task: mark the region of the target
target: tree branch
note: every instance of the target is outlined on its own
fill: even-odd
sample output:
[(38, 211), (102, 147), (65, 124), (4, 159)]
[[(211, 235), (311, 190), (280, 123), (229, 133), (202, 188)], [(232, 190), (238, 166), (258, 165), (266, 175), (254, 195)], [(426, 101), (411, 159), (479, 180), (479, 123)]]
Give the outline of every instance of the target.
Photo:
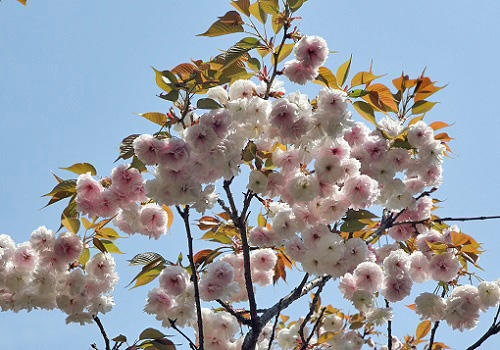
[(198, 350), (204, 350), (204, 343), (203, 324), (201, 310), (200, 296), (199, 292), (198, 279), (195, 262), (194, 263), (193, 240), (189, 223), (189, 204), (185, 208), (183, 212), (177, 204), (176, 206), (177, 210), (183, 219), (184, 221), (188, 244), (188, 251), (189, 249), (188, 257), (192, 274), (191, 279), (194, 285), (195, 300), (197, 316), (198, 335), (199, 341), (199, 345)]
[(183, 332), (175, 325), (176, 320), (169, 319), (170, 324), (171, 328), (172, 328), (178, 332), (182, 336), (187, 340), (189, 344), (191, 349), (196, 350), (197, 350), (196, 344)]
[(299, 328), (299, 333), (302, 344), (300, 348), (300, 350), (306, 350), (309, 342), (305, 337), (304, 334), (304, 328), (311, 318), (314, 312), (324, 285), (325, 284), (320, 284), (319, 283), (317, 292), (315, 294), (311, 303), (309, 311)]
[(492, 324), (485, 334), (473, 344), (466, 349), (468, 350), (472, 350), (477, 348), (482, 345), (482, 343), (492, 336), (499, 333), (500, 331), (500, 322), (497, 322), (500, 312), (500, 304), (497, 311)]
[(391, 224), (392, 226), (406, 224), (413, 224), (411, 225), (422, 224), (428, 222), (436, 222), (440, 223), (444, 221), (463, 221), (461, 222), (468, 221), (488, 220), (493, 219), (500, 219), (500, 215), (498, 216), (490, 216), (468, 217), (461, 217), (459, 218), (449, 217), (433, 219), (427, 219), (416, 221), (405, 221), (395, 222)]
[(105, 349), (107, 350), (111, 350), (110, 346), (110, 342), (108, 337), (102, 324), (98, 316), (96, 315), (92, 317), (94, 318), (93, 319), (98, 326), (102, 335), (104, 339), (105, 345)]
[(242, 314), (237, 312), (236, 311), (232, 309), (232, 307), (228, 304), (219, 299), (216, 299), (216, 302), (220, 304), (225, 310), (236, 318), (241, 323), (245, 325), (250, 325), (250, 320), (249, 320), (242, 316)]
[(266, 94), (265, 92), (264, 98), (265, 100), (269, 99), (270, 92), (271, 90), (272, 84), (277, 74), (278, 58), (282, 50), (283, 46), (285, 42), (288, 37), (287, 31), (290, 25), (287, 20), (283, 26), (283, 37), (278, 49), (278, 51), (273, 53), (274, 57), (274, 65), (272, 74), (271, 78), (267, 83)]
[[(392, 321), (390, 320), (388, 320), (387, 330), (388, 334), (388, 339), (387, 344), (388, 350), (392, 350), (392, 330), (391, 325), (392, 327)], [(389, 303), (387, 299), (383, 299), (385, 300), (385, 304), (388, 309), (389, 307)]]
[[(269, 341), (268, 350), (271, 350), (273, 341), (274, 341), (275, 333), (278, 323), (279, 316), (281, 312), (281, 309), (279, 309), (279, 310), (276, 314), (272, 330), (271, 336)], [(278, 303), (278, 307), (280, 307), (281, 303), (282, 300), (280, 298), (280, 301)]]

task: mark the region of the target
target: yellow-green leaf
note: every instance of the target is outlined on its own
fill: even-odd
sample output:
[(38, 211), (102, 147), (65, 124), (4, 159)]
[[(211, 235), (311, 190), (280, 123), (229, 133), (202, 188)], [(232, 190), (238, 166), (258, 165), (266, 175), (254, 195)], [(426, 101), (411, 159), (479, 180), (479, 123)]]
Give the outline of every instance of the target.
[(352, 57), (352, 55), (351, 55), (348, 61), (347, 61), (338, 68), (336, 76), (337, 82), (339, 87), (343, 86), (347, 78), (350, 68)]
[[(285, 59), (292, 51), (294, 47), (294, 44), (284, 44), (282, 47), (280, 52), (279, 53), (277, 61), (278, 63)], [(275, 57), (274, 53), (271, 59), (273, 65), (274, 63), (275, 65)]]
[(266, 227), (267, 223), (267, 221), (263, 214), (262, 213), (261, 211), (258, 216), (258, 226), (262, 227)]
[(157, 70), (153, 67), (152, 67), (155, 72), (155, 77), (156, 75), (155, 81), (158, 87), (168, 93), (169, 92), (173, 89), (167, 84), (171, 83), (171, 81), (162, 74), (162, 72)]
[(141, 332), (141, 333), (139, 337), (140, 340), (147, 339), (159, 339), (165, 337), (165, 334), (153, 328), (148, 328)]
[(97, 238), (113, 239), (122, 238), (118, 234), (113, 228), (109, 227), (104, 227), (106, 228), (96, 229), (96, 235), (99, 237)]
[(314, 83), (323, 85), (331, 88), (340, 89), (337, 84), (337, 81), (335, 76), (331, 71), (331, 70), (327, 68), (322, 66), (323, 67), (319, 67), (318, 71), (319, 73), (317, 77), (313, 82)]
[(124, 253), (120, 251), (118, 247), (112, 242), (111, 241), (102, 239), (101, 242), (109, 253), (121, 254), (125, 254)]
[(160, 267), (155, 267), (152, 269), (137, 277), (136, 281), (133, 287), (131, 288), (134, 288), (147, 284), (152, 281), (160, 274), (164, 267), (162, 266)]
[(265, 24), (267, 19), (267, 15), (264, 11), (260, 3), (260, 1), (258, 1), (251, 5), (250, 4), (249, 10), (252, 15), (256, 18), (263, 24)]
[(364, 118), (372, 123), (372, 124), (377, 125), (376, 120), (374, 113), (374, 109), (367, 103), (363, 101), (357, 101), (353, 103), (353, 105), (357, 112)]
[(62, 225), (71, 232), (75, 234), (79, 231), (80, 226), (80, 222), (78, 218), (74, 217), (68, 217), (63, 215), (63, 217), (61, 220)]
[(214, 22), (206, 32), (198, 35), (199, 36), (207, 36), (212, 37), (234, 33), (239, 32), (245, 31), (242, 25), (244, 23), (237, 11), (228, 11), (225, 15), (221, 17), (215, 22)]
[(165, 124), (167, 120), (167, 116), (163, 113), (157, 112), (147, 112), (149, 113), (145, 113), (139, 114), (139, 115), (149, 120), (154, 123), (162, 126)]
[(283, 16), (281, 13), (277, 13), (272, 15), (272, 27), (275, 34), (276, 34), (283, 28), (284, 22)]
[(92, 223), (91, 223), (84, 217), (82, 217), (81, 220), (85, 229), (87, 230), (91, 228), (92, 227)]
[(80, 175), (83, 174), (90, 172), (92, 176), (96, 176), (96, 170), (94, 166), (89, 163), (77, 163), (65, 168), (61, 168), (59, 169), (67, 170)]
[(430, 102), (425, 100), (421, 100), (416, 102), (415, 103), (412, 107), (412, 114), (420, 114), (425, 113), (432, 109), (434, 105), (438, 103), (439, 102)]
[(274, 15), (280, 12), (280, 8), (278, 0), (259, 0), (261, 7), (264, 12), (268, 14)]
[(84, 266), (85, 266), (88, 261), (90, 257), (90, 253), (89, 248), (84, 248), (81, 255), (80, 256), (78, 260), (81, 265)]
[(417, 339), (421, 339), (427, 335), (431, 328), (431, 321), (429, 320), (423, 320), (418, 326), (416, 330), (416, 337)]
[(247, 16), (250, 16), (250, 13), (249, 9), (250, 5), (250, 0), (236, 0), (231, 2), (231, 5), (241, 12)]
[(351, 87), (369, 83), (375, 79), (380, 77), (382, 76), (377, 76), (369, 72), (357, 72), (359, 73), (355, 74), (351, 81)]

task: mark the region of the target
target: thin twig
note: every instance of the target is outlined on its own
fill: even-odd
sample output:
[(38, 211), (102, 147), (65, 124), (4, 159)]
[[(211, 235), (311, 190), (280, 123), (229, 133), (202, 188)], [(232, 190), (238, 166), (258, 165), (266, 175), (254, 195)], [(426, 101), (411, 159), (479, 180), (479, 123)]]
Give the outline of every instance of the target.
[(306, 344), (309, 344), (314, 334), (318, 328), (321, 321), (324, 315), (325, 310), (326, 312), (326, 307), (323, 307), (321, 310), (320, 314), (314, 325), (312, 330), (309, 336), (306, 341)]
[(216, 299), (216, 303), (217, 301), (225, 310), (236, 318), (241, 323), (245, 325), (249, 325), (251, 321), (241, 315), (243, 314), (237, 312), (228, 304), (219, 299)]
[(189, 210), (190, 208), (188, 204), (182, 212), (181, 208), (177, 204), (176, 206), (177, 210), (183, 219), (184, 221), (186, 233), (188, 244), (188, 257), (192, 274), (190, 279), (193, 281), (194, 287), (195, 300), (197, 316), (198, 335), (199, 341), (199, 345), (198, 349), (203, 350), (204, 348), (203, 320), (202, 319), (200, 298), (198, 282), (198, 279), (195, 262), (194, 263), (193, 240), (189, 223)]
[(307, 349), (308, 343), (306, 340), (304, 333), (304, 328), (311, 318), (316, 308), (316, 304), (317, 304), (324, 285), (325, 284), (320, 284), (318, 287), (317, 291), (314, 295), (313, 299), (311, 303), (309, 311), (299, 328), (299, 333), (302, 344), (300, 350), (304, 350)]
[[(278, 323), (280, 312), (281, 314), (281, 310), (279, 310), (276, 314), (273, 326), (271, 335), (269, 341), (268, 350), (271, 350), (273, 341), (274, 341), (275, 333)], [(278, 303), (278, 307), (280, 307), (281, 303), (282, 300), (280, 299)]]
[(461, 222), (468, 221), (488, 220), (491, 219), (500, 219), (500, 215), (496, 215), (498, 216), (490, 216), (468, 217), (462, 217), (458, 218), (450, 217), (431, 219), (427, 219), (416, 221), (404, 221), (396, 222), (392, 223), (392, 226), (398, 225), (409, 224), (413, 225), (422, 224), (428, 222), (436, 222), (440, 223), (444, 221), (463, 221)]
[(102, 324), (98, 316), (96, 315), (92, 317), (94, 318), (93, 319), (98, 326), (102, 335), (104, 339), (105, 345), (106, 350), (111, 350), (110, 346), (110, 342), (108, 337)]
[(176, 320), (169, 319), (170, 325), (170, 326), (180, 334), (187, 340), (189, 344), (191, 349), (196, 350), (197, 350), (196, 344), (183, 332), (175, 325)]
[[(387, 342), (388, 346), (388, 350), (392, 350), (392, 331), (391, 327), (392, 325), (392, 321), (390, 320), (388, 320), (387, 330), (388, 334), (388, 340)], [(385, 304), (388, 309), (389, 307), (389, 303), (387, 299), (383, 299), (385, 300)]]
[(271, 77), (271, 78), (267, 83), (266, 94), (265, 92), (264, 98), (265, 100), (269, 99), (269, 97), (272, 85), (275, 78), (277, 74), (278, 58), (281, 52), (285, 42), (288, 37), (287, 31), (290, 25), (286, 20), (283, 27), (283, 35), (282, 40), (278, 48), (278, 51), (273, 53), (274, 59), (274, 64), (273, 71)]

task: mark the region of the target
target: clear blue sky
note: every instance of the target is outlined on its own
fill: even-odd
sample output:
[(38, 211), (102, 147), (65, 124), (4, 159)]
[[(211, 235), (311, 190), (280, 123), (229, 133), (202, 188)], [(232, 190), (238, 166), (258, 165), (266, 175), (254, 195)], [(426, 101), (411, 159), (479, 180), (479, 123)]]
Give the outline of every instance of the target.
[[(39, 196), (49, 191), (54, 184), (50, 169), (65, 177), (72, 177), (58, 167), (86, 161), (94, 164), (102, 177), (110, 173), (120, 140), (129, 134), (154, 131), (153, 125), (136, 115), (141, 112), (166, 111), (169, 105), (155, 96), (158, 92), (150, 66), (167, 69), (193, 58), (207, 59), (241, 38), (238, 34), (220, 38), (194, 37), (231, 8), (227, 1), (215, 0), (89, 1), (30, 1), (26, 8), (14, 0), (2, 0), (0, 4), (0, 191), (1, 198), (0, 233), (10, 233), (18, 242), (27, 240), (31, 231), (42, 224), (57, 230), (61, 206), (39, 210), (47, 201)], [(328, 59), (327, 66), (335, 69), (353, 53), (353, 71), (366, 70), (373, 58), (375, 73), (387, 73), (392, 78), (404, 71), (416, 75), (426, 66), (431, 78), (449, 86), (434, 96), (440, 102), (426, 118), (430, 121), (443, 121), (456, 123), (447, 132), (457, 139), (451, 144), (455, 158), (446, 160), (443, 185), (437, 194), (444, 201), (441, 216), (467, 216), (500, 214), (500, 187), (498, 181), (500, 153), (498, 146), (500, 119), (498, 113), (499, 49), (497, 43), (500, 36), (500, 4), (496, 1), (369, 1), (349, 2), (309, 0), (298, 14), (304, 18), (299, 25), (303, 33), (321, 35), (327, 40), (331, 49), (339, 52)], [(92, 342), (102, 343), (96, 326), (65, 325), (63, 312), (32, 311), (0, 314), (0, 348), (14, 348), (20, 345), (35, 349), (89, 349)], [(184, 248), (183, 229), (175, 223), (171, 234), (156, 243), (138, 236), (121, 241), (120, 248), (128, 254), (117, 258), (121, 278), (115, 293), (117, 308), (101, 318), (111, 336), (122, 333), (133, 339), (145, 327), (161, 327), (157, 321), (141, 312), (148, 287), (129, 291), (124, 288), (138, 269), (126, 266), (125, 260), (139, 252), (155, 250), (172, 259)], [(498, 222), (475, 222), (461, 225), (464, 232), (472, 234), (489, 249), (479, 261), (488, 271), (479, 273), (486, 279), (498, 278)], [(479, 337), (490, 324), (493, 314), (489, 313), (483, 314), (481, 326), (469, 333), (452, 332), (446, 324), (439, 328), (437, 339), (459, 350)], [(409, 311), (395, 314), (395, 334), (400, 337), (414, 332), (415, 316)], [(323, 297), (335, 306), (342, 305), (335, 286), (329, 285)], [(483, 349), (496, 349), (500, 339), (492, 338)], [(271, 288), (261, 294), (264, 305), (276, 301), (267, 298)], [(289, 85), (289, 92), (299, 88)], [(291, 287), (283, 285), (281, 293)], [(414, 302), (407, 297), (405, 304)], [(300, 307), (292, 311), (300, 314)]]

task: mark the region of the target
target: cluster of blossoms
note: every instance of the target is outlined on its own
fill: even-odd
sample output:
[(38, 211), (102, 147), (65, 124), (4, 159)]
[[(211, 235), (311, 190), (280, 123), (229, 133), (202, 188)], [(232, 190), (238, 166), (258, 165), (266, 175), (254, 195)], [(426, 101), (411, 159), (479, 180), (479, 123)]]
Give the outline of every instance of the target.
[(329, 52), (326, 41), (322, 38), (318, 36), (303, 36), (297, 43), (294, 49), (295, 55), (295, 59), (286, 62), (284, 66), (283, 73), (287, 76), (290, 81), (303, 85), (308, 81), (315, 79), (318, 75), (318, 69), (327, 59)]
[(194, 306), (195, 302), (194, 295), (194, 289), (193, 285), (189, 280), (188, 272), (183, 268), (179, 266), (167, 266), (162, 271), (159, 277), (159, 281), (160, 287), (155, 288), (149, 292), (144, 309), (146, 313), (155, 315), (157, 320), (162, 321), (163, 327), (171, 327), (170, 320), (175, 321), (175, 325), (182, 327), (195, 325), (196, 317)]
[[(241, 329), (236, 318), (225, 311), (215, 312), (206, 308), (202, 308), (202, 318), (204, 326), (204, 345), (207, 350), (237, 350), (241, 349), (244, 340), (244, 336), (236, 337), (236, 332)], [(272, 331), (272, 326), (269, 322), (262, 330), (258, 338), (255, 350), (269, 350), (269, 341)]]
[(4, 311), (11, 310), (15, 312), (22, 310), (30, 311), (34, 308), (49, 309), (58, 308), (67, 314), (66, 322), (78, 322), (83, 324), (92, 322), (92, 316), (110, 311), (114, 303), (112, 296), (108, 295), (118, 279), (113, 258), (108, 254), (99, 253), (92, 257), (85, 266), (85, 272), (74, 263), (81, 255), (83, 248), (82, 240), (77, 236), (69, 232), (62, 233), (57, 236), (50, 230), (43, 226), (32, 232), (30, 240), (16, 245), (9, 235), (0, 235), (0, 308)]
[(423, 319), (430, 319), (434, 321), (444, 320), (454, 329), (462, 330), (475, 328), (479, 320), (479, 312), (487, 310), (488, 308), (497, 306), (500, 302), (500, 280), (495, 281), (483, 281), (479, 283), (477, 287), (472, 285), (465, 285), (457, 287), (452, 291), (449, 297), (445, 299), (432, 293), (421, 293), (415, 300), (417, 314)]
[[(200, 295), (203, 300), (209, 301), (219, 299), (232, 302), (248, 301), (248, 297), (245, 285), (244, 266), (243, 253), (237, 254), (227, 254), (223, 256), (216, 262), (209, 265), (206, 272), (202, 277), (200, 281)], [(276, 255), (272, 249), (260, 249), (252, 251), (250, 255), (251, 273), (253, 283), (263, 286), (271, 284), (273, 279), (274, 269), (277, 259)]]
[(111, 185), (106, 188), (98, 181), (93, 178), (89, 173), (78, 176), (76, 189), (77, 193), (76, 201), (78, 211), (91, 217), (96, 216), (105, 217), (115, 217), (114, 224), (122, 231), (129, 234), (140, 233), (156, 239), (166, 232), (167, 224), (167, 214), (160, 206), (154, 203), (150, 203), (141, 207), (135, 202), (140, 201), (146, 201), (144, 186), (144, 180), (140, 172), (136, 169), (132, 168), (125, 164), (113, 168), (111, 176)]

